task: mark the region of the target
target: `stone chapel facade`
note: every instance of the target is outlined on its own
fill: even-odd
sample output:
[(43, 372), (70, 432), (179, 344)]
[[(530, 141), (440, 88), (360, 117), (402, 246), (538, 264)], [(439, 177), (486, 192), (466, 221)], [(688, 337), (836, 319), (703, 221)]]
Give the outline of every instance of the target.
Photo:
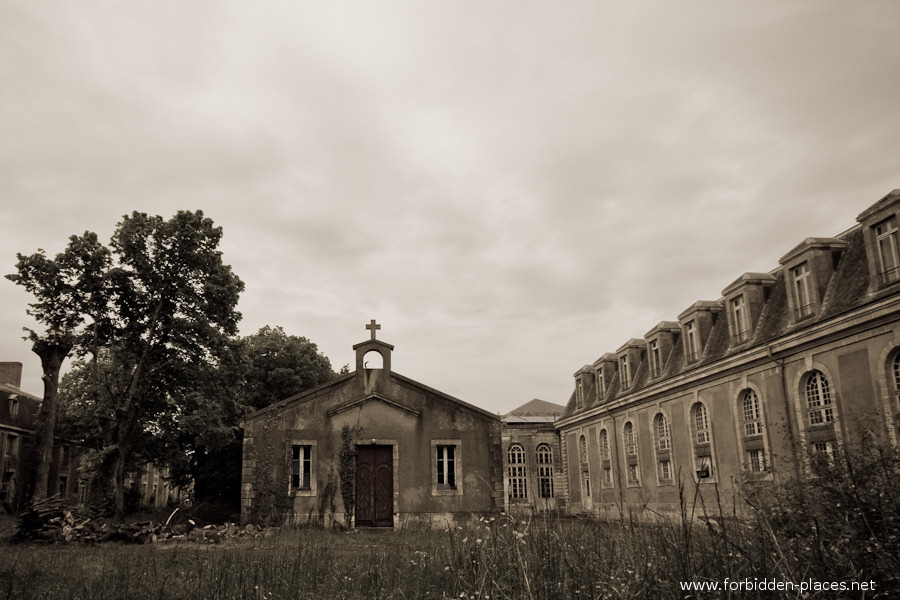
[[(375, 337), (380, 325), (370, 322), (371, 339), (355, 345), (356, 371), (250, 414), (245, 420), (242, 487), (242, 520), (287, 523), (336, 522), (346, 526), (402, 528), (419, 523), (446, 523), (474, 513), (492, 513), (503, 509), (503, 482), (499, 417), (392, 371), (392, 346)], [(345, 509), (340, 488), (342, 479), (352, 478), (355, 489), (355, 504), (352, 521)], [(373, 352), (380, 356), (381, 369), (366, 368)], [(341, 450), (350, 447), (350, 460), (341, 465)]]

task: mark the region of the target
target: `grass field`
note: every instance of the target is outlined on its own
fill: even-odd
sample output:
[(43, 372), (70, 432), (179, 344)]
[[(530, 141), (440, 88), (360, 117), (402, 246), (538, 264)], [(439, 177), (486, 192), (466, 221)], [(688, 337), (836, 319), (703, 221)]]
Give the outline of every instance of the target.
[[(113, 544), (14, 545), (0, 539), (0, 599), (256, 599), (538, 599), (823, 598), (900, 598), (900, 455), (877, 450), (824, 464), (815, 477), (778, 484), (748, 484), (741, 514), (690, 514), (686, 507), (697, 503), (683, 500), (681, 514), (666, 518), (644, 513), (638, 520), (626, 515), (611, 524), (588, 518), (482, 516), (446, 529), (376, 532), (291, 528), (268, 530), (265, 536), (227, 539), (219, 545), (170, 541), (140, 546)], [(726, 580), (850, 585), (872, 581), (874, 588), (864, 592), (820, 590), (770, 592), (735, 588), (718, 592), (683, 590), (682, 582), (703, 582), (723, 585)], [(11, 531), (14, 521), (0, 517), (0, 538)]]

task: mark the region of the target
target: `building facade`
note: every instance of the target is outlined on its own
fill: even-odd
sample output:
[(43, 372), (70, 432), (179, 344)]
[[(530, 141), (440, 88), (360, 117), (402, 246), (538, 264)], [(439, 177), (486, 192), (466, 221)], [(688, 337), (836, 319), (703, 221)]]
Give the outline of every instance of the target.
[[(0, 366), (0, 510), (10, 513), (16, 513), (21, 509), (29, 491), (26, 486), (33, 476), (34, 460), (34, 438), (37, 414), (42, 400), (20, 390), (22, 369), (22, 362), (2, 362)], [(78, 447), (58, 441), (54, 446), (49, 478), (50, 495), (58, 494), (74, 506), (83, 495), (83, 486), (79, 479), (80, 452)]]
[[(250, 414), (245, 420), (242, 481), (242, 520), (268, 523), (336, 522), (347, 526), (401, 528), (420, 523), (446, 523), (472, 514), (500, 511), (503, 507), (503, 482), (499, 417), (392, 371), (391, 359), (393, 346), (375, 338), (379, 324), (370, 322), (371, 339), (354, 346), (357, 370), (333, 381)], [(344, 507), (342, 483), (350, 482), (355, 491), (352, 511)]]
[(660, 322), (642, 337), (633, 339), (575, 372), (575, 388), (561, 418), (556, 423), (566, 475), (569, 511), (603, 514), (641, 507), (660, 513), (677, 512), (684, 485), (703, 502), (740, 503), (742, 481), (749, 479), (776, 480), (805, 472), (813, 454), (829, 458), (840, 449), (867, 443), (896, 444), (900, 401), (900, 255), (898, 240), (900, 190), (895, 190), (858, 216), (856, 225), (833, 238), (807, 238), (784, 255), (769, 273), (745, 273), (723, 289), (721, 299), (694, 302), (673, 321)]

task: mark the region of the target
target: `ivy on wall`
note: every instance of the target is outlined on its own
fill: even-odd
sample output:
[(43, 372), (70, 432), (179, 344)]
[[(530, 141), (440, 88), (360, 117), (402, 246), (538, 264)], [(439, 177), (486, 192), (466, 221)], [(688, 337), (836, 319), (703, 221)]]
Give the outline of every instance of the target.
[(356, 451), (356, 442), (363, 429), (358, 425), (351, 427), (345, 424), (341, 432), (341, 447), (339, 453), (339, 463), (338, 467), (339, 473), (341, 495), (345, 512), (345, 521), (348, 527), (352, 525), (355, 506)]

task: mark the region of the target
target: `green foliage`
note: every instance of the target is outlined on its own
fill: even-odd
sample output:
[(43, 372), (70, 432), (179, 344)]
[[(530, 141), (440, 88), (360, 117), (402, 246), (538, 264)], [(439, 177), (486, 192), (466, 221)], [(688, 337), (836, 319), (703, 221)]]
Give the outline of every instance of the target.
[(338, 467), (341, 495), (345, 513), (345, 522), (348, 527), (353, 523), (353, 517), (355, 513), (355, 488), (356, 466), (356, 442), (363, 429), (358, 425), (352, 428), (345, 424), (341, 431), (341, 445), (338, 458)]
[(259, 409), (303, 391), (327, 382), (335, 376), (328, 358), (318, 351), (316, 344), (303, 337), (286, 334), (282, 328), (265, 326), (255, 334), (242, 338), (241, 351), (246, 362), (243, 400), (247, 406), (253, 409)]

